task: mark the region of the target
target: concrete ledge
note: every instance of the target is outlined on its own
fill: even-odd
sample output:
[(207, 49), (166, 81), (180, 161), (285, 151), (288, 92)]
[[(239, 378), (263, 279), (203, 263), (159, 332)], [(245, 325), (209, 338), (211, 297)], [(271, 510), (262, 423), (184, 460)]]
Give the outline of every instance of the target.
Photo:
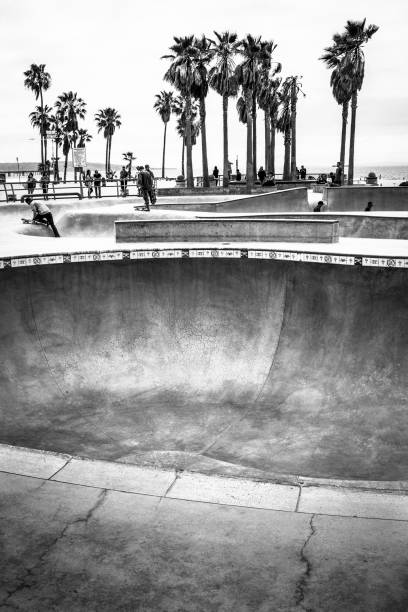
[(338, 220), (332, 220), (276, 219), (239, 219), (225, 220), (209, 219), (179, 220), (159, 220), (145, 221), (125, 220), (115, 221), (115, 234), (117, 242), (141, 242), (163, 240), (167, 242), (192, 240), (197, 241), (219, 240), (238, 241), (245, 239), (252, 241), (328, 243), (338, 242), (339, 232)]
[(360, 491), (344, 489), (336, 489), (316, 487), (310, 487), (302, 490), (299, 506), (300, 512), (341, 516), (350, 516), (362, 518), (367, 518), (401, 520), (408, 521), (408, 496), (388, 493), (380, 493), (372, 491)]
[(111, 462), (74, 458), (51, 480), (68, 483), (142, 494), (160, 496), (164, 495), (175, 478), (175, 473), (170, 471), (157, 470), (150, 468), (143, 468), (133, 465)]
[(382, 211), (394, 211), (408, 210), (408, 188), (400, 187), (391, 187), (369, 186), (359, 186), (325, 187), (322, 199), (327, 202), (329, 211), (363, 211), (370, 200), (373, 204), (373, 212)]
[[(300, 484), (286, 484), (185, 472), (168, 471), (135, 465), (73, 457), (68, 455), (0, 444), (0, 471), (21, 476), (26, 476), (69, 484), (134, 494), (149, 495), (162, 498), (288, 512), (389, 520), (408, 521), (408, 483), (398, 482), (395, 486), (406, 491), (386, 492), (381, 489), (385, 486), (392, 488), (393, 483), (316, 479), (290, 476)], [(363, 487), (370, 486), (373, 490), (362, 490), (347, 487)]]
[(20, 447), (16, 447), (9, 445), (0, 445), (0, 471), (21, 475), (47, 479), (51, 477), (65, 465), (70, 458), (69, 455), (58, 454)]
[(299, 487), (276, 484), (257, 482), (239, 479), (233, 479), (214, 476), (207, 476), (196, 474), (183, 474), (176, 482), (168, 495), (169, 498), (220, 504), (287, 511), (295, 511), (299, 493)]

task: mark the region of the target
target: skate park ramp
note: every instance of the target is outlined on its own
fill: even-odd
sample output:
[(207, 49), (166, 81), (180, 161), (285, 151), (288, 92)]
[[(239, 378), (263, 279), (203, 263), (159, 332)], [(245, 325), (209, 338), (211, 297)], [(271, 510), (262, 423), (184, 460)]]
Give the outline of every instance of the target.
[(408, 370), (408, 305), (407, 270), (352, 267), (280, 261), (214, 258), (104, 261), (3, 269), (0, 274), (0, 442), (95, 458), (228, 474), (283, 475), (395, 481), (406, 478), (408, 463), (408, 423), (406, 378)]

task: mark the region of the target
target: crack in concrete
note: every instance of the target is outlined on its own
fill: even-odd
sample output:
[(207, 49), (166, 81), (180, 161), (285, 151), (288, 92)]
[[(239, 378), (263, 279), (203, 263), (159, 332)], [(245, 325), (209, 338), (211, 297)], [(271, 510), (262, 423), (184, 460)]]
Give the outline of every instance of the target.
[(54, 548), (66, 535), (68, 530), (74, 525), (82, 523), (87, 524), (97, 510), (104, 502), (109, 492), (107, 489), (102, 489), (96, 501), (88, 511), (84, 517), (80, 517), (67, 523), (61, 531), (45, 549), (32, 567), (26, 568), (25, 573), (16, 587), (11, 590), (7, 590), (7, 596), (0, 605), (7, 605), (15, 608), (15, 605), (9, 601), (15, 594), (25, 589), (29, 589), (34, 585), (31, 581), (34, 577), (34, 572), (43, 564), (45, 559), (53, 547)]
[(308, 545), (309, 545), (311, 538), (315, 535), (317, 530), (313, 523), (313, 522), (317, 514), (313, 514), (310, 519), (309, 524), (310, 531), (300, 551), (300, 561), (305, 564), (305, 571), (297, 583), (295, 591), (296, 605), (302, 608), (306, 612), (313, 612), (312, 608), (305, 607), (304, 603), (305, 595), (305, 590), (313, 569), (312, 564), (305, 552)]
[(184, 470), (176, 470), (175, 473), (175, 477), (166, 490), (163, 495), (160, 496), (156, 505), (155, 510), (156, 511), (159, 507), (162, 501), (162, 500), (166, 498), (168, 494), (174, 486), (177, 481), (180, 477)]

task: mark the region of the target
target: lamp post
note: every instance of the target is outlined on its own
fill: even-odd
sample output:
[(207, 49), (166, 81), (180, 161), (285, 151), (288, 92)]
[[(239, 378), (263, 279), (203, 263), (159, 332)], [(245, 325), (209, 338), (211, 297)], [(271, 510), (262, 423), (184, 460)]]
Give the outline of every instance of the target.
[(16, 157), (18, 172), (18, 180), (20, 183), (20, 172), (19, 159), (20, 158)]

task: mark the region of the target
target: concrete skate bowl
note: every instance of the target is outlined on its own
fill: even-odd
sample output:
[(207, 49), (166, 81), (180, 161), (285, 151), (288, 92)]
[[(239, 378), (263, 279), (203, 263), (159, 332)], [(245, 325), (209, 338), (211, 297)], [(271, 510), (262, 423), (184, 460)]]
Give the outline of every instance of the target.
[(0, 442), (97, 458), (201, 471), (283, 478), (293, 473), (313, 477), (396, 481), (406, 478), (408, 463), (408, 421), (406, 380), (408, 369), (408, 317), (407, 270), (385, 269), (246, 259), (158, 259), (149, 260), (105, 261), (2, 269), (0, 273)]

